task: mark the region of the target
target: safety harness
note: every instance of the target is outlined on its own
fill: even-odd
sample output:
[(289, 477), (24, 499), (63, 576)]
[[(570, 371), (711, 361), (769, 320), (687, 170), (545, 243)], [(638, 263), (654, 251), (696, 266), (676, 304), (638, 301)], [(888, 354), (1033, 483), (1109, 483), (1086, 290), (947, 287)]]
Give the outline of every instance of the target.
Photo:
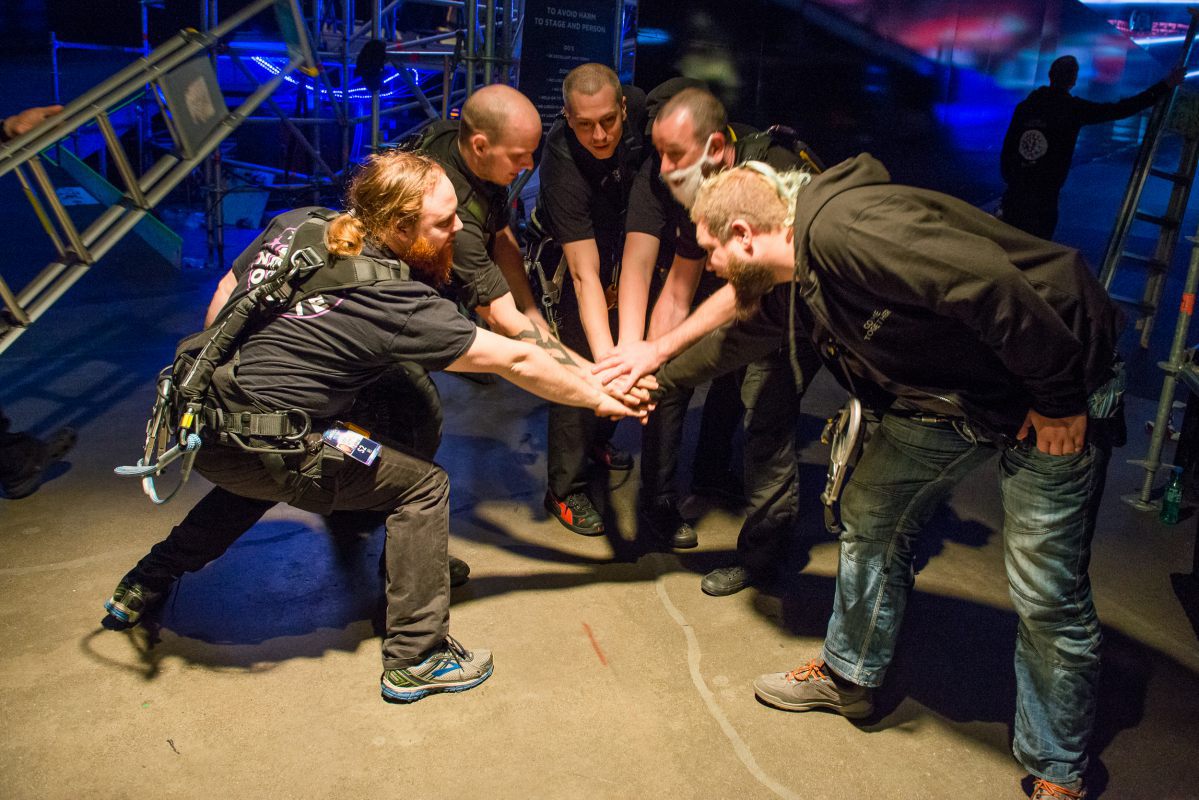
[[(265, 280), (238, 298), (228, 301), (210, 327), (180, 340), (173, 363), (159, 373), (155, 402), (147, 426), (143, 454), (136, 466), (115, 467), (116, 475), (142, 478), (144, 492), (158, 505), (169, 501), (190, 476), (195, 457), (204, 442), (214, 442), (259, 454), (273, 476), (283, 473), (283, 456), (305, 453), (313, 420), (302, 409), (271, 409), (247, 395), (237, 383), (236, 372), (240, 359), (240, 348), (250, 329), (259, 329), (278, 314), (314, 296), (383, 282), (409, 280), (408, 265), (396, 260), (366, 256), (332, 257), (324, 243), (325, 228), (336, 212), (320, 209), (299, 225), (278, 266)], [(159, 495), (153, 481), (176, 459), (181, 463), (180, 483), (165, 496)]]
[(806, 143), (800, 139), (797, 132), (791, 128), (783, 125), (773, 125), (766, 130), (741, 137), (738, 158), (739, 164), (751, 161), (766, 161), (768, 152), (771, 147), (780, 147), (793, 153), (805, 169), (813, 174), (818, 174), (824, 171), (825, 165)]

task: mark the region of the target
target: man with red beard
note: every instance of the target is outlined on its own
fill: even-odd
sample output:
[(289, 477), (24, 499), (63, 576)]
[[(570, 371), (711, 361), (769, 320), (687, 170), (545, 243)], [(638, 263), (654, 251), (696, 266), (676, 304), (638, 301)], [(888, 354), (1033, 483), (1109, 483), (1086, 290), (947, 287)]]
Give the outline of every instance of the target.
[[(408, 449), (425, 460), (433, 461), (441, 442), (444, 419), (439, 391), (426, 370), (411, 362), (396, 364), (359, 392), (353, 408), (354, 418), (361, 427)], [(453, 238), (437, 244), (421, 233), (398, 254), (410, 268), (412, 277), (439, 291), (445, 288), (449, 282), (454, 257)], [(386, 512), (338, 510), (328, 515), (325, 521), (341, 558), (349, 558), (363, 539), (385, 523)], [(205, 327), (210, 326), (238, 286), (249, 290), (265, 276), (260, 267), (265, 255), (248, 247), (234, 262), (230, 270), (221, 280), (206, 312)], [(282, 231), (279, 235), (267, 239), (276, 250), (286, 246), (297, 224), (322, 208), (308, 207), (289, 212), (275, 219), (268, 228)], [(448, 561), (451, 588), (466, 584), (470, 573), (469, 564), (449, 554)]]
[[(340, 456), (353, 433), (341, 420), (353, 421), (353, 404), (363, 388), (397, 363), (414, 363), (422, 369), (495, 373), (551, 401), (591, 408), (603, 416), (620, 417), (638, 414), (565, 368), (540, 347), (479, 330), (427, 284), (410, 278), (410, 266), (396, 258), (414, 258), (425, 275), (440, 269), (461, 225), (454, 189), (443, 169), (428, 158), (399, 151), (372, 157), (350, 185), (344, 214), (301, 209), (278, 216), (238, 259), (233, 274), (243, 276), (217, 318), (220, 325), (244, 294), (305, 253), (324, 268), (351, 257), (355, 273), (371, 277), (303, 298), (278, 311), (257, 308), (235, 352), (224, 355), (219, 364), (237, 363), (236, 371), (218, 368), (202, 414), (209, 422), (194, 468), (216, 485), (120, 582), (104, 608), (129, 627), (158, 605), (181, 574), (199, 569), (220, 555), (279, 501), (323, 515), (335, 510), (387, 511), (384, 561), (387, 604), (381, 691), (387, 701), (410, 702), (436, 692), (457, 692), (475, 687), (492, 674), (491, 652), (466, 650), (449, 636), (448, 479), (439, 466), (404, 449), (377, 445), (368, 459)], [(310, 419), (298, 432), (281, 425), (280, 417)], [(234, 427), (257, 451), (232, 446)], [(284, 452), (279, 445), (298, 441), (305, 447)]]

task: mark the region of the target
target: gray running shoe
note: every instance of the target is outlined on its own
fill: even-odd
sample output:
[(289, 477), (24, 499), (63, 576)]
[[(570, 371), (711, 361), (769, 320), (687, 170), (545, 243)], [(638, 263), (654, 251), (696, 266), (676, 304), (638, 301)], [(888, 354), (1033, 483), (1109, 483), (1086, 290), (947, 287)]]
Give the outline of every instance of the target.
[(433, 693), (448, 692), (461, 692), (475, 687), (490, 677), (493, 671), (492, 652), (484, 650), (468, 651), (452, 638), (447, 636), (445, 642), (427, 655), (422, 662), (411, 667), (383, 671), (381, 682), (381, 691), (384, 699), (394, 702), (413, 702)]
[(166, 593), (150, 590), (141, 583), (127, 577), (119, 583), (112, 596), (105, 604), (105, 609), (114, 617), (129, 626), (137, 625), (144, 614), (158, 606)]
[(755, 695), (766, 704), (788, 711), (807, 711), (815, 709), (827, 709), (851, 719), (859, 719), (869, 716), (873, 710), (872, 689), (856, 686), (851, 689), (841, 688), (829, 675), (823, 662), (812, 660), (807, 664), (786, 673), (774, 673), (763, 675), (754, 681)]

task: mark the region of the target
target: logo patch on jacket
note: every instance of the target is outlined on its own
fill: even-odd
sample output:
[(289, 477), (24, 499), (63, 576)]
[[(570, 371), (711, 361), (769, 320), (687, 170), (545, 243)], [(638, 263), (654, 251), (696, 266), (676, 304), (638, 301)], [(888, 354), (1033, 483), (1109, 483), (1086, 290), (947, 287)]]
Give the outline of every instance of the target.
[(1046, 154), (1049, 148), (1047, 138), (1041, 130), (1031, 129), (1024, 132), (1019, 141), (1019, 154), (1025, 161), (1034, 162), (1038, 160)]
[(864, 341), (869, 341), (882, 326), (884, 322), (891, 314), (890, 309), (874, 310), (871, 316), (867, 321), (862, 324), (865, 332)]

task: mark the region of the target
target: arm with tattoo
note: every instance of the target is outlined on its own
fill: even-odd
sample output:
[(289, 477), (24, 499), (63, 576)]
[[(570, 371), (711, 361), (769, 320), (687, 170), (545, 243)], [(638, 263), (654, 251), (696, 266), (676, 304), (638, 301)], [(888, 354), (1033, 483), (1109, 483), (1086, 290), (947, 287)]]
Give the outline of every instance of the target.
[(569, 350), (557, 339), (552, 336), (548, 330), (544, 331), (530, 321), (527, 327), (510, 338), (518, 340), (528, 342), (537, 346), (546, 351), (556, 361), (566, 367), (578, 369), (579, 363)]

